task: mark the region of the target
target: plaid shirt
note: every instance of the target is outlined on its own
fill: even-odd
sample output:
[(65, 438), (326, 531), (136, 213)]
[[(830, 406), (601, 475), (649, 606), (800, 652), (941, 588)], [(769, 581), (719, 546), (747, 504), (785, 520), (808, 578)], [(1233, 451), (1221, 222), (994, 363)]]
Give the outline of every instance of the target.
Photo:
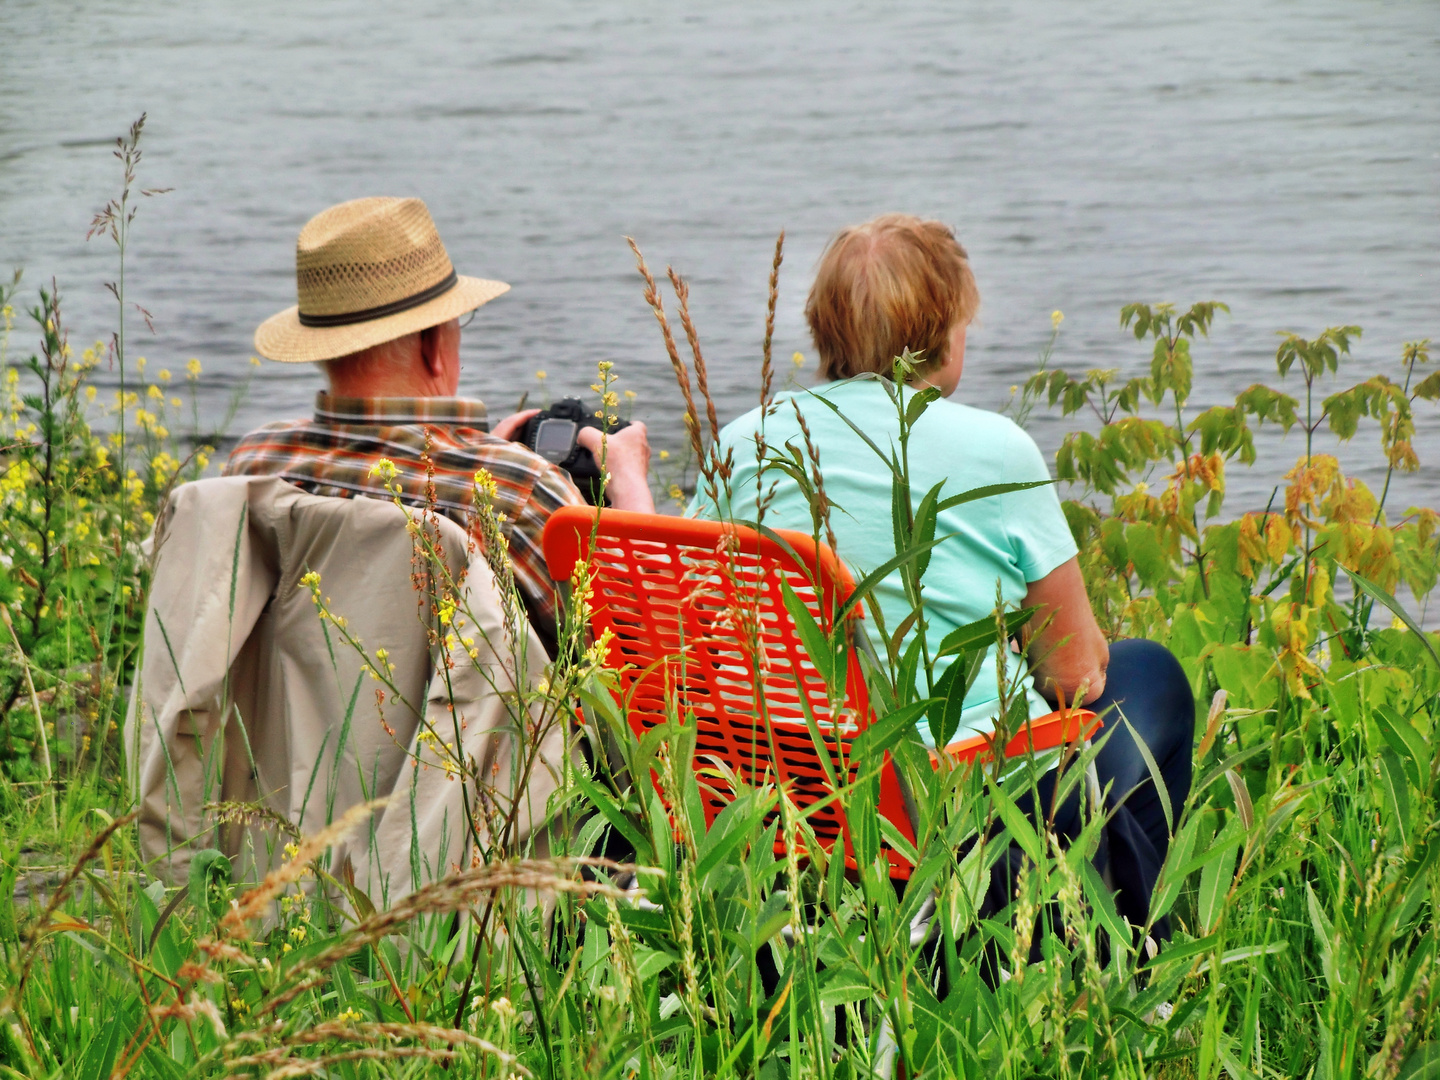
[(567, 474), (520, 445), (489, 435), (486, 408), (480, 401), (457, 398), (336, 398), (323, 391), (317, 395), (314, 419), (270, 423), (244, 436), (229, 457), (224, 475), (276, 475), (311, 493), (326, 496), (391, 498), (380, 479), (369, 474), (377, 460), (388, 457), (396, 466), (405, 502), (423, 506), (426, 469), (421, 460), (427, 449), (433, 470), (437, 508), (466, 528), (470, 528), (474, 472), (483, 467), (494, 478), (498, 492), (493, 508), (502, 515), (516, 582), (536, 631), (549, 643), (554, 642), (556, 599), (541, 547), (541, 534), (550, 515), (561, 506), (584, 503)]

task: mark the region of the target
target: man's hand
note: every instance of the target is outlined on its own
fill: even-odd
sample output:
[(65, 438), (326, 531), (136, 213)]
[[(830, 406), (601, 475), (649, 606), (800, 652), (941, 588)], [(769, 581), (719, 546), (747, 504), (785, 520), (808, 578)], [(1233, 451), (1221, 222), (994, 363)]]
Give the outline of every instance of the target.
[(651, 513), (655, 512), (653, 497), (649, 487), (648, 476), (650, 452), (645, 424), (632, 421), (629, 426), (604, 438), (603, 463), (602, 458), (602, 434), (597, 428), (583, 427), (577, 433), (577, 443), (590, 451), (610, 476), (605, 490), (612, 506), (617, 509)]
[(511, 415), (497, 422), (491, 430), (490, 434), (507, 441), (515, 441), (519, 429), (532, 417), (538, 414), (541, 410), (537, 408), (525, 410)]

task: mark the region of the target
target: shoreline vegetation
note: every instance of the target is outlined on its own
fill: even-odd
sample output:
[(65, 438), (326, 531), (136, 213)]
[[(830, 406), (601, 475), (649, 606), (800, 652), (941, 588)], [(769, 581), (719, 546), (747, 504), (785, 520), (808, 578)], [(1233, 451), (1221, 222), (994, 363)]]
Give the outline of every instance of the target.
[[(1413, 413), (1440, 400), (1427, 341), (1408, 344), (1391, 370), (1354, 380), (1349, 354), (1358, 326), (1281, 337), (1273, 386), (1257, 383), (1228, 405), (1191, 406), (1193, 359), (1222, 303), (1126, 305), (1119, 323), (1137, 342), (1137, 373), (1067, 372), (1052, 362), (1061, 324), (1007, 411), (1022, 424), (1037, 407), (1095, 421), (1065, 439), (1054, 463), (1099, 623), (1111, 636), (1159, 639), (1178, 656), (1197, 694), (1196, 775), (1151, 907), (1174, 927), (1168, 943), (1124, 922), (1088, 860), (1104, 822), (1097, 812), (1068, 852), (1014, 802), (1051, 766), (1077, 784), (1092, 748), (969, 767), (929, 764), (914, 723), (945, 733), (948, 684), (930, 649), (891, 649), (863, 672), (877, 710), (865, 751), (890, 754), (915, 795), (915, 843), (877, 829), (877, 776), (864, 768), (834, 793), (855, 835), (856, 870), (827, 855), (784, 791), (757, 782), (707, 824), (683, 716), (641, 740), (628, 727), (608, 641), (587, 636), (588, 577), (572, 579), (556, 661), (515, 703), (522, 778), (546, 733), (571, 721), (575, 700), (620, 756), (568, 768), (552, 801), (548, 856), (516, 843), (516, 809), (439, 728), (421, 738), (420, 761), (484, 792), (467, 824), (476, 857), (408, 897), (366, 896), (329, 859), (328, 848), (370, 812), (363, 805), (309, 838), (259, 804), (207, 803), (215, 846), (191, 853), (187, 881), (163, 882), (138, 856), (122, 727), (137, 668), (150, 566), (142, 544), (168, 491), (212, 466), (193, 402), (200, 363), (167, 369), (132, 356), (126, 325), (148, 317), (127, 291), (123, 265), (137, 206), (142, 118), (117, 148), (124, 183), (91, 232), (117, 248), (116, 333), (75, 356), (53, 283), (20, 314), (21, 278), (0, 289), (0, 892), (0, 1074), (30, 1077), (282, 1077), (793, 1078), (935, 1077), (1402, 1078), (1440, 1077), (1438, 949), (1440, 641), (1420, 628), (1440, 567), (1440, 513), (1389, 505), (1390, 475), (1416, 469)], [(655, 314), (685, 402), (689, 455), (662, 482), (722, 491), (732, 464), (714, 450), (718, 422), (684, 280), (669, 272), (680, 335), (636, 246), (644, 298)], [(415, 544), (435, 648), (465, 664), (463, 598), (425, 526), (424, 477), (383, 471), (396, 503), (419, 508)], [(1305, 448), (1267, 506), (1225, 510), (1226, 472), (1254, 462), (1253, 430), (1268, 423), (1302, 432)], [(894, 474), (896, 552), (917, 611), (939, 492), (909, 492), (902, 450), (874, 464)], [(400, 709), (381, 642), (358, 642), (314, 575), (304, 582), (339, 646), (358, 650), (382, 700)], [(828, 535), (823, 463), (812, 447), (760, 447), (759, 453), (810, 493), (817, 541)], [(1030, 857), (1011, 910), (990, 920), (976, 914), (986, 870), (1012, 840)], [(846, 621), (827, 611), (805, 626), (812, 657), (839, 702), (846, 675), (832, 664)], [(1377, 435), (1391, 469), (1378, 493), (1343, 473), (1345, 442)], [(219, 849), (223, 825), (267, 839), (245, 853), (269, 870), (257, 881)], [(1002, 612), (950, 650), (961, 659), (1007, 637), (1023, 614)], [(474, 528), (507, 581), (497, 522), (477, 474)], [(759, 383), (768, 408), (776, 371), (769, 353), (784, 236), (776, 246)], [(915, 870), (903, 895), (891, 886), (881, 846), (902, 844)], [(620, 411), (619, 372), (602, 362), (594, 388), (601, 411)], [(1002, 736), (1011, 729), (1018, 674), (1002, 667)], [(914, 949), (909, 928), (932, 899), (934, 937)], [(120, 373), (114, 400), (102, 400), (90, 376), (101, 364)], [(618, 839), (634, 852), (622, 864), (602, 857)]]

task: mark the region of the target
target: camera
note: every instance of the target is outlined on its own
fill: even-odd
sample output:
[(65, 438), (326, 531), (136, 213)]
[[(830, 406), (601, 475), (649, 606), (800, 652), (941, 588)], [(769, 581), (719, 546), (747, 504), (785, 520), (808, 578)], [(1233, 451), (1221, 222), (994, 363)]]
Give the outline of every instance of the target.
[(577, 443), (578, 432), (584, 427), (598, 428), (609, 434), (629, 426), (629, 421), (603, 422), (577, 398), (566, 398), (558, 401), (527, 420), (517, 433), (515, 440), (568, 473), (581, 493), (591, 505), (609, 505), (608, 497), (602, 502), (600, 469), (592, 453)]

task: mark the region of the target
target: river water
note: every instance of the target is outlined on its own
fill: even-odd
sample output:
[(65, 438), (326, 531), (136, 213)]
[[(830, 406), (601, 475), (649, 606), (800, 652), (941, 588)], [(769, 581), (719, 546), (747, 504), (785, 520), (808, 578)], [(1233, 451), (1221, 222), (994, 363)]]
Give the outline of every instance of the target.
[[(1222, 299), (1232, 307), (1197, 350), (1196, 403), (1211, 404), (1274, 374), (1275, 331), (1362, 324), (1352, 378), (1397, 370), (1401, 342), (1440, 334), (1440, 7), (1432, 2), (1221, 0), (1203, 5), (1043, 0), (681, 5), (640, 0), (512, 4), (311, 2), (0, 0), (0, 264), (24, 264), (29, 286), (59, 278), (74, 340), (94, 340), (113, 326), (114, 248), (83, 238), (91, 213), (118, 189), (119, 171), (106, 144), (148, 109), (140, 184), (175, 189), (140, 206), (127, 278), (130, 295), (154, 315), (153, 337), (132, 318), (132, 353), (173, 369), (199, 358), (201, 416), (214, 424), (247, 374), (254, 325), (293, 301), (293, 241), (305, 219), (332, 202), (368, 194), (418, 194), (428, 202), (460, 272), (509, 280), (514, 291), (482, 310), (465, 334), (463, 388), (504, 413), (546, 371), (549, 394), (585, 389), (599, 359), (614, 359), (659, 447), (679, 446), (678, 395), (622, 236), (635, 236), (657, 271), (670, 264), (687, 277), (722, 414), (732, 417), (754, 403), (769, 261), (777, 230), (788, 230), (775, 350), (783, 366), (797, 349), (815, 365), (800, 311), (817, 256), (835, 228), (895, 208), (950, 221), (971, 253), (984, 298), (982, 324), (972, 331), (960, 399), (995, 408), (1035, 362), (1056, 308), (1066, 314), (1053, 362), (1070, 369), (1143, 369), (1146, 351), (1118, 327), (1118, 307), (1130, 301)], [(264, 365), (230, 425), (232, 431), (307, 410), (318, 379), (312, 369)], [(1301, 444), (1264, 436), (1260, 467), (1231, 473), (1232, 510), (1261, 505)], [(1440, 423), (1423, 407), (1417, 444), (1425, 468), (1398, 481), (1395, 503), (1435, 502)], [(1367, 480), (1381, 475), (1372, 427), (1345, 454)], [(1048, 452), (1071, 423), (1040, 412), (1030, 428)]]

